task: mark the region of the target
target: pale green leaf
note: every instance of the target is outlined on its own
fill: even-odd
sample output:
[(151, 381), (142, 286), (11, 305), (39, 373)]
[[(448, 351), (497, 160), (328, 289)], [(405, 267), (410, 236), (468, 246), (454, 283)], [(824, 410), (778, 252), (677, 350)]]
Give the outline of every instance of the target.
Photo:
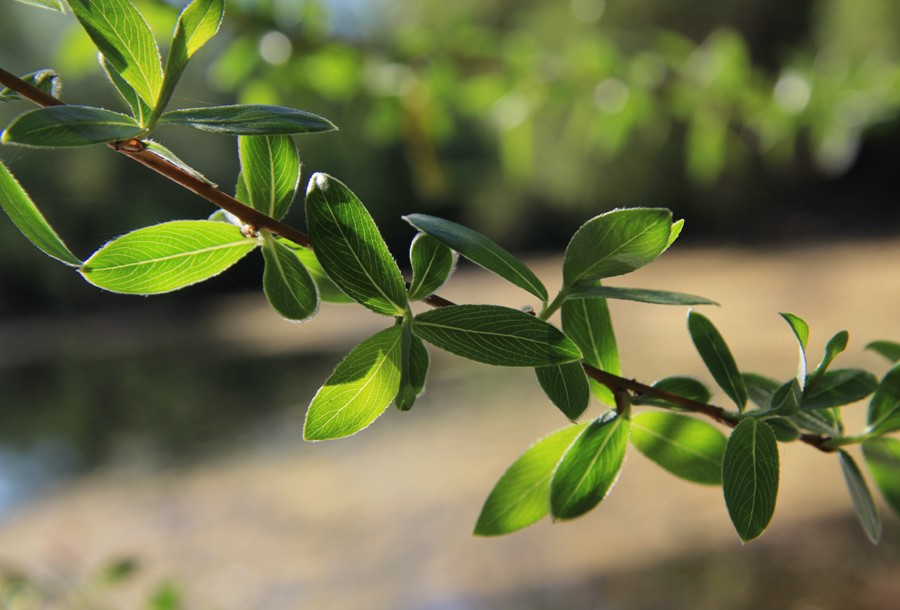
[(154, 294), (173, 291), (217, 275), (234, 264), (257, 246), (258, 241), (245, 238), (238, 227), (220, 222), (198, 220), (194, 221), (174, 221), (136, 230), (108, 243), (85, 261), (80, 271), (87, 281), (101, 288), (115, 292), (131, 294)]
[[(595, 368), (617, 375), (621, 374), (619, 357), (615, 335), (606, 301), (602, 299), (578, 299), (564, 302), (561, 309), (561, 320), (563, 330), (582, 351), (585, 362)], [(592, 393), (602, 402), (611, 406), (615, 404), (614, 396), (608, 388), (590, 378), (589, 382)]]
[(332, 131), (337, 128), (327, 119), (305, 111), (277, 106), (261, 105), (232, 105), (182, 109), (167, 112), (161, 116), (160, 122), (185, 126), (204, 131), (232, 135), (283, 135)]
[(242, 136), (238, 138), (241, 174), (246, 191), (247, 204), (266, 215), (279, 220), (285, 216), (293, 201), (300, 178), (301, 166), (298, 152), (290, 136)]
[(748, 419), (737, 425), (728, 440), (723, 459), (723, 490), (726, 504), (730, 518), (741, 539), (746, 542), (757, 538), (767, 527), (774, 513), (779, 483), (779, 456), (775, 433), (765, 422)]
[(848, 490), (857, 516), (866, 535), (873, 544), (878, 544), (881, 538), (882, 528), (881, 520), (872, 495), (855, 460), (844, 450), (838, 452), (841, 467)]
[(456, 253), (440, 241), (424, 233), (418, 233), (412, 242), (410, 249), (410, 259), (412, 270), (412, 280), (408, 290), (409, 300), (414, 301), (424, 298), (434, 293), (445, 283), (452, 273), (455, 267), (457, 259)]
[(582, 364), (576, 362), (565, 364), (534, 368), (539, 383), (547, 396), (569, 420), (575, 421), (582, 415), (589, 405), (591, 391)]
[(704, 315), (691, 311), (688, 316), (688, 327), (693, 341), (703, 361), (717, 383), (736, 404), (739, 409), (743, 410), (748, 399), (747, 389), (741, 376), (736, 363), (727, 345), (721, 335), (715, 327)]
[(61, 12), (65, 12), (65, 8), (61, 0), (18, 0), (18, 2), (29, 5)]
[(99, 108), (70, 105), (62, 105), (41, 108), (24, 113), (15, 118), (2, 134), (2, 143), (39, 147), (74, 147), (133, 138), (139, 136), (145, 131), (134, 119), (126, 115)]
[(318, 289), (320, 299), (325, 302), (344, 304), (349, 303), (354, 303), (354, 301), (344, 293), (337, 286), (327, 275), (322, 267), (313, 251), (285, 240), (284, 243), (293, 250), (295, 254), (305, 266), (315, 282)]
[(265, 234), (263, 241), (263, 253), (265, 264), (263, 279), (263, 288), (268, 301), (275, 311), (288, 320), (300, 321), (313, 317), (318, 309), (318, 297), (315, 283), (303, 264), (293, 251), (269, 234)]
[(666, 247), (664, 251), (669, 249), (674, 243), (680, 235), (683, 229), (684, 223), (684, 219), (680, 219), (680, 220), (673, 222), (671, 228), (670, 233)]
[(805, 410), (822, 409), (840, 406), (862, 400), (876, 390), (878, 382), (874, 375), (862, 369), (837, 369), (823, 374), (813, 390), (805, 394), (800, 407)]
[(884, 340), (874, 341), (866, 345), (866, 349), (872, 350), (886, 358), (892, 362), (896, 362), (900, 361), (900, 343)]
[(866, 463), (876, 485), (889, 505), (898, 516), (900, 516), (900, 440), (893, 438), (879, 438), (866, 441), (861, 445)]
[(631, 443), (643, 454), (674, 475), (696, 483), (711, 485), (719, 485), (722, 481), (722, 461), (727, 440), (724, 434), (712, 425), (687, 416), (664, 412), (645, 412), (633, 416), (631, 423)]
[[(20, 77), (21, 80), (50, 95), (58, 98), (61, 92), (62, 86), (61, 79), (55, 71), (48, 69), (44, 69), (27, 74)], [(20, 100), (24, 99), (16, 92), (11, 89), (3, 87), (0, 91), (0, 102), (7, 102)]]
[(891, 368), (878, 385), (869, 405), (867, 420), (869, 431), (879, 434), (884, 434), (900, 430), (900, 363)]
[(688, 294), (676, 292), (607, 286), (590, 283), (576, 285), (568, 293), (568, 299), (599, 298), (627, 300), (652, 304), (689, 306), (698, 305), (717, 305), (719, 304), (706, 298)]
[(807, 372), (807, 362), (806, 351), (809, 335), (809, 327), (805, 320), (794, 314), (786, 312), (781, 312), (780, 315), (787, 321), (799, 344), (799, 350), (798, 365), (796, 374), (796, 378), (802, 391), (805, 388)]
[(100, 63), (110, 81), (130, 108), (133, 116), (140, 125), (145, 126), (152, 112), (152, 108), (140, 97), (134, 89), (115, 69), (103, 55), (99, 55)]

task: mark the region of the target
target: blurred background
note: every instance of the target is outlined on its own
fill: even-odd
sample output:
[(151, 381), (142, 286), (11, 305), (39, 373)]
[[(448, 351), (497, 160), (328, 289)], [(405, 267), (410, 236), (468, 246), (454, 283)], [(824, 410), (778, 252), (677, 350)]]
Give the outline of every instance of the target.
[[(429, 390), (410, 415), (390, 412), (362, 435), (334, 443), (303, 445), (300, 430), (308, 399), (348, 349), (384, 324), (376, 316), (329, 305), (310, 323), (293, 327), (268, 310), (259, 290), (262, 262), (252, 256), (219, 278), (178, 293), (145, 299), (101, 293), (27, 244), (8, 221), (0, 223), (0, 581), (30, 608), (661, 608), (896, 608), (900, 603), (900, 528), (886, 510), (886, 540), (871, 548), (854, 521), (836, 460), (793, 445), (785, 449), (782, 491), (773, 526), (761, 540), (743, 548), (730, 528), (719, 491), (682, 484), (633, 453), (614, 493), (592, 514), (572, 524), (542, 524), (500, 541), (470, 537), (481, 503), (500, 474), (533, 440), (566, 423), (541, 396), (532, 373), (471, 366), (435, 352)], [(848, 327), (854, 340), (843, 364), (884, 372), (887, 364), (861, 349), (870, 339), (900, 339), (900, 201), (900, 4), (894, 0), (708, 1), (662, 0), (229, 0), (222, 32), (192, 60), (172, 100), (177, 107), (243, 102), (287, 105), (322, 114), (341, 127), (338, 133), (297, 137), (306, 177), (318, 170), (338, 176), (366, 202), (402, 267), (413, 231), (398, 216), (421, 211), (468, 224), (530, 260), (551, 289), (558, 284), (558, 255), (581, 222), (608, 209), (632, 205), (668, 206), (687, 224), (678, 246), (657, 263), (617, 283), (702, 294), (724, 305), (711, 313), (744, 368), (786, 379), (793, 375), (795, 345), (777, 311), (792, 310), (812, 324), (812, 355), (838, 330)], [(123, 232), (171, 218), (205, 218), (209, 205), (100, 146), (71, 152), (3, 147), (0, 154), (76, 254), (83, 256)], [(51, 67), (62, 75), (63, 101), (126, 109), (98, 68), (95, 49), (72, 18), (7, 0), (0, 4), (0, 67), (18, 74)], [(649, 381), (675, 372), (705, 377), (684, 328), (684, 311), (616, 303), (613, 310), (627, 375)], [(238, 173), (235, 139), (162, 126), (155, 136), (229, 193)], [(465, 264), (444, 294), (458, 301), (528, 305), (528, 296)], [(184, 1), (136, 1), (165, 47)], [(0, 104), (2, 125), (30, 106)], [(303, 228), (301, 204), (286, 219)]]

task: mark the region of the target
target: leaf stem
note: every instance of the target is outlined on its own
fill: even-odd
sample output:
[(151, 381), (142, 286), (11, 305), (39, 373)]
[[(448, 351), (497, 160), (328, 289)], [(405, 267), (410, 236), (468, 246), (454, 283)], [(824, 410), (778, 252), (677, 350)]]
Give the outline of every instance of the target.
[(568, 296), (569, 292), (569, 287), (564, 286), (549, 305), (545, 306), (538, 315), (538, 318), (545, 321), (551, 317), (563, 304)]

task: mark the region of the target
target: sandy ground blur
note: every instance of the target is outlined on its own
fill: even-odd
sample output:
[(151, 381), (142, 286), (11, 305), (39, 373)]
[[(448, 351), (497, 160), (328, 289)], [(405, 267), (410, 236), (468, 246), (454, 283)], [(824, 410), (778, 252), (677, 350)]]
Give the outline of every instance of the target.
[[(171, 576), (185, 589), (189, 608), (217, 609), (374, 608), (476, 608), (516, 606), (481, 601), (537, 586), (554, 587), (694, 552), (732, 552), (741, 546), (729, 523), (720, 490), (682, 483), (631, 449), (619, 484), (595, 511), (573, 523), (545, 523), (497, 540), (470, 536), (483, 500), (505, 468), (536, 439), (566, 422), (543, 397), (531, 371), (475, 367), (430, 349), (434, 360), (427, 393), (409, 415), (390, 410), (363, 434), (339, 441), (304, 445), (300, 433), (306, 396), (288, 410), (271, 443), (240, 449), (218, 460), (160, 474), (121, 469), (89, 476), (24, 507), (0, 527), (0, 564), (16, 565), (56, 582), (78, 582), (115, 556), (137, 556), (145, 568), (136, 583), (107, 598), (112, 607), (134, 608), (149, 584)], [(811, 325), (810, 358), (816, 361), (830, 335), (846, 327), (851, 333), (850, 348), (837, 365), (867, 367), (881, 375), (887, 362), (861, 348), (872, 339), (900, 337), (900, 241), (856, 243), (762, 253), (730, 248), (675, 250), (650, 267), (609, 284), (682, 291), (712, 298), (722, 306), (705, 310), (728, 340), (742, 369), (788, 379), (795, 371), (796, 345), (778, 311), (792, 311)], [(238, 299), (225, 304), (207, 323), (232, 348), (262, 355), (306, 349), (325, 341), (348, 347), (384, 323), (374, 315), (328, 307), (311, 323), (293, 327), (278, 320), (258, 299)], [(669, 374), (692, 374), (708, 380), (685, 328), (685, 309), (619, 302), (612, 305), (626, 374), (648, 382)], [(775, 520), (762, 539), (789, 540), (803, 520), (846, 514), (850, 507), (836, 458), (793, 443), (783, 447), (781, 488)], [(532, 298), (484, 272), (465, 266), (441, 295), (456, 301), (526, 305)], [(557, 261), (541, 260), (533, 266), (552, 291), (558, 284)], [(859, 427), (862, 407), (848, 420)], [(896, 586), (885, 594), (900, 602)]]

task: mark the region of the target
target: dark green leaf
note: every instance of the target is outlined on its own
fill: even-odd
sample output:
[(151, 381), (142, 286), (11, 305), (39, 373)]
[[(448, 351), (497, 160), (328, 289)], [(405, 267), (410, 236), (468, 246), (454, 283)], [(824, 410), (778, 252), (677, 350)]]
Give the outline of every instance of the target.
[(392, 316), (403, 315), (407, 306), (406, 286), (399, 269), (390, 254), (374, 222), (359, 199), (341, 182), (324, 174), (316, 173), (310, 178), (306, 202), (307, 224), (317, 257), (327, 274), (343, 292), (361, 304), (378, 313)]
[(548, 297), (546, 288), (532, 271), (509, 252), (485, 236), (462, 225), (435, 217), (422, 214), (412, 214), (402, 217), (414, 227), (440, 241), (463, 256), (487, 270), (492, 272), (546, 302)]
[(748, 392), (749, 399), (761, 409), (766, 410), (771, 409), (773, 396), (778, 390), (782, 384), (775, 380), (765, 376), (753, 373), (743, 373), (742, 377)]
[(395, 326), (377, 333), (353, 349), (339, 365), (314, 397), (307, 412), (304, 429), (304, 440), (324, 440), (345, 437), (356, 433), (368, 426), (381, 415), (397, 394), (401, 375), (400, 367), (402, 330), (400, 326)]
[[(685, 398), (702, 403), (709, 403), (711, 396), (709, 389), (700, 381), (690, 377), (682, 376), (672, 376), (660, 380), (652, 384), (654, 388)], [(666, 408), (680, 408), (678, 405), (669, 401), (648, 395), (639, 395), (632, 402), (637, 405), (651, 405)]]
[(418, 396), (424, 389), (429, 366), (429, 357), (426, 349), (421, 339), (412, 334), (411, 328), (408, 323), (404, 323), (401, 350), (401, 377), (399, 390), (394, 400), (395, 406), (402, 411), (408, 411), (414, 404)]
[(204, 131), (232, 135), (283, 135), (332, 131), (337, 128), (327, 119), (305, 111), (277, 106), (257, 105), (232, 105), (182, 109), (168, 112), (162, 115), (160, 122), (186, 126)]
[(452, 273), (456, 264), (457, 257), (455, 252), (438, 240), (424, 233), (418, 233), (412, 242), (410, 249), (410, 259), (412, 270), (412, 281), (408, 290), (409, 300), (414, 301), (424, 298), (434, 293), (445, 283)]
[(486, 501), (476, 524), (474, 533), (485, 537), (510, 533), (531, 525), (546, 516), (550, 510), (549, 496), (550, 492), (550, 483), (558, 463), (577, 435), (585, 429), (586, 423), (561, 429), (539, 440), (513, 463), (496, 484)]
[(288, 136), (241, 136), (238, 141), (242, 180), (247, 191), (247, 204), (266, 215), (279, 220), (285, 216), (293, 201), (300, 178), (301, 168), (299, 155), (292, 139)]
[(778, 388), (772, 397), (770, 410), (774, 413), (787, 416), (794, 414), (799, 410), (802, 399), (803, 398), (799, 383), (796, 378), (784, 384)]
[(807, 367), (806, 347), (808, 343), (809, 333), (809, 328), (807, 323), (801, 318), (791, 313), (785, 312), (779, 313), (789, 324), (799, 344), (799, 357), (796, 378), (802, 391), (806, 383)]
[(344, 304), (349, 303), (354, 303), (354, 301), (339, 289), (327, 275), (322, 267), (313, 251), (288, 241), (283, 241), (287, 246), (291, 248), (313, 278), (317, 286), (320, 299), (325, 302)]
[(635, 415), (631, 422), (631, 442), (639, 451), (666, 470), (677, 476), (700, 484), (719, 485), (722, 481), (722, 461), (727, 439), (715, 426), (680, 414), (661, 412), (646, 412)]
[(875, 391), (879, 383), (873, 374), (860, 369), (837, 369), (823, 374), (815, 388), (804, 396), (800, 407), (805, 410), (830, 408), (852, 403), (863, 399)]
[(864, 531), (871, 542), (876, 545), (880, 541), (882, 530), (881, 520), (873, 498), (860, 470), (851, 456), (844, 450), (838, 452), (842, 471), (857, 515)]
[(786, 417), (771, 417), (764, 420), (771, 427), (775, 434), (776, 438), (779, 442), (790, 442), (800, 439), (801, 433), (796, 424)]
[(582, 415), (589, 405), (590, 397), (590, 387), (582, 365), (578, 361), (565, 364), (534, 368), (537, 378), (546, 395), (570, 420), (575, 421)]
[(534, 367), (565, 363), (580, 360), (582, 356), (576, 345), (555, 327), (519, 310), (493, 305), (458, 305), (427, 311), (415, 317), (413, 321), (413, 330), (421, 338), (444, 350), (475, 361), (493, 365)]
[[(21, 80), (54, 97), (59, 97), (62, 87), (60, 76), (54, 71), (49, 69), (45, 69), (30, 73), (20, 77)], [(18, 93), (8, 88), (2, 88), (0, 91), (0, 102), (6, 102), (15, 101), (23, 99)]]
[(688, 327), (693, 341), (700, 355), (708, 369), (717, 383), (736, 404), (739, 409), (743, 410), (748, 399), (747, 389), (741, 376), (735, 361), (727, 345), (721, 335), (715, 327), (704, 315), (691, 311), (688, 316)]
[(126, 115), (98, 108), (68, 105), (36, 109), (20, 115), (7, 127), (2, 136), (2, 143), (39, 147), (74, 147), (133, 138), (142, 134), (144, 130), (134, 119)]
[(765, 422), (748, 419), (737, 425), (728, 440), (723, 459), (723, 491), (729, 515), (741, 539), (746, 542), (755, 539), (766, 529), (774, 513), (779, 483), (779, 458), (776, 438), (774, 432)]
[(565, 286), (570, 287), (580, 282), (600, 279), (629, 273), (655, 260), (668, 247), (672, 224), (672, 216), (669, 210), (658, 208), (631, 208), (611, 211), (596, 217), (584, 224), (573, 236), (566, 250), (563, 268)]
[(303, 264), (292, 250), (267, 233), (263, 236), (263, 254), (265, 263), (263, 281), (264, 292), (272, 308), (286, 319), (297, 321), (305, 320), (314, 316), (318, 308), (318, 297), (315, 283)]
[(879, 434), (884, 434), (900, 430), (900, 364), (897, 364), (886, 374), (877, 387), (869, 405), (867, 420), (869, 431)]
[[(585, 362), (595, 368), (617, 375), (621, 374), (618, 350), (607, 303), (604, 299), (579, 299), (564, 302), (561, 309), (561, 317), (563, 330), (575, 343), (583, 353)], [(615, 404), (614, 396), (608, 388), (590, 378), (589, 382), (592, 393), (601, 401), (611, 406)]]
[(862, 444), (863, 453), (869, 470), (876, 485), (889, 505), (898, 516), (900, 516), (900, 440), (892, 438), (879, 438), (866, 441)]
[(115, 292), (131, 294), (154, 294), (172, 291), (213, 277), (231, 266), (259, 245), (258, 241), (245, 238), (238, 227), (220, 222), (199, 220), (195, 221), (174, 221), (136, 230), (110, 242), (91, 256), (79, 270), (87, 281), (101, 288)]
[(882, 340), (880, 341), (874, 341), (867, 344), (866, 349), (872, 350), (886, 358), (892, 362), (896, 362), (900, 361), (900, 343), (890, 341)]
[(603, 298), (627, 300), (652, 304), (689, 306), (696, 305), (718, 305), (718, 303), (702, 297), (681, 293), (664, 291), (606, 286), (588, 283), (575, 285), (568, 293), (568, 298), (572, 299), (593, 298)]
[(629, 421), (610, 413), (591, 423), (571, 445), (560, 461), (551, 481), (550, 490), (551, 513), (554, 519), (570, 519), (580, 516), (594, 508), (607, 494), (616, 481), (623, 462), (629, 436)]
[(38, 248), (48, 255), (64, 263), (74, 266), (81, 266), (81, 261), (73, 254), (69, 250), (41, 213), (25, 191), (5, 166), (0, 161), (0, 205), (20, 231)]
[(800, 411), (790, 416), (788, 419), (803, 429), (811, 432), (828, 436), (837, 436), (841, 433), (838, 424), (832, 411), (827, 409), (820, 410)]
[(829, 367), (837, 355), (846, 349), (849, 339), (849, 335), (847, 331), (840, 331), (833, 336), (826, 345), (825, 352), (822, 361), (809, 376), (803, 391), (808, 394), (814, 390)]
[(141, 15), (128, 0), (67, 0), (70, 8), (100, 51), (111, 65), (150, 107), (155, 107), (163, 80), (163, 73), (159, 51), (153, 34)]
[(152, 108), (143, 100), (131, 86), (109, 63), (105, 56), (99, 55), (100, 63), (110, 81), (125, 101), (131, 110), (133, 116), (140, 125), (145, 126), (152, 112)]

